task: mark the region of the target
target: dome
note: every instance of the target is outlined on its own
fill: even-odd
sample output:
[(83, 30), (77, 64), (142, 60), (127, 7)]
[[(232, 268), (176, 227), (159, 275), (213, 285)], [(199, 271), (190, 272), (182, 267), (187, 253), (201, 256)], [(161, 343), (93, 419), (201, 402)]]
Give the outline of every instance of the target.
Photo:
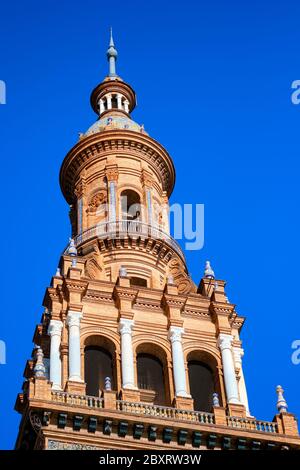
[(126, 116), (105, 116), (97, 121), (88, 129), (84, 135), (88, 136), (104, 131), (119, 129), (135, 131), (136, 132), (147, 134), (142, 126), (132, 120)]

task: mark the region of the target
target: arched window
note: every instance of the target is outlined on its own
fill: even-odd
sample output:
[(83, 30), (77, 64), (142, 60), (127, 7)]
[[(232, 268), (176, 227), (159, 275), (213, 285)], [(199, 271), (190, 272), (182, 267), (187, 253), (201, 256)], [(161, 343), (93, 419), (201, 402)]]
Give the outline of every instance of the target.
[(87, 395), (96, 396), (100, 396), (101, 392), (104, 388), (104, 382), (106, 377), (110, 377), (112, 382), (112, 389), (114, 389), (114, 377), (112, 363), (112, 357), (109, 351), (101, 347), (92, 345), (85, 348), (84, 361), (85, 367), (84, 365), (86, 387), (86, 391)]
[(132, 190), (127, 189), (129, 190), (124, 190), (121, 194), (121, 204), (122, 218), (128, 220), (140, 220), (141, 216), (141, 206), (140, 197), (138, 193)]
[(210, 412), (212, 407), (212, 396), (214, 392), (214, 376), (212, 371), (210, 367), (204, 363), (200, 361), (194, 360), (190, 360), (188, 363), (188, 371), (190, 388), (190, 392), (194, 401), (194, 409), (200, 411), (205, 411)]
[(118, 108), (117, 97), (116, 95), (112, 95), (112, 101), (111, 99), (112, 107), (114, 109)]
[(153, 403), (158, 404), (164, 405), (166, 402), (164, 372), (163, 366), (160, 360), (154, 356), (150, 354), (144, 353), (140, 353), (137, 357), (137, 363), (138, 385), (139, 389), (143, 390), (154, 391)]

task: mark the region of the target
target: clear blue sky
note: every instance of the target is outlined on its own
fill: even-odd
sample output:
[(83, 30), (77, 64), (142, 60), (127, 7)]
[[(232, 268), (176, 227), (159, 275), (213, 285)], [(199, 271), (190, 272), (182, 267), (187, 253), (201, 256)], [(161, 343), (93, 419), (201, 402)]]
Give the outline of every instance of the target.
[(227, 293), (240, 314), (247, 317), (242, 335), (245, 351), (244, 366), (252, 414), (262, 419), (272, 419), (276, 409), (275, 386), (280, 383), (284, 388), (290, 411), (300, 415), (299, 392), (300, 367), (291, 363), (291, 342), (300, 338), (298, 295), (299, 291), (299, 135), (300, 107), (290, 103), (291, 82), (300, 78), (300, 4), (295, 1), (156, 1), (121, 1), (107, 2), (96, 0), (52, 2), (19, 1), (2, 3), (0, 40), (1, 58), (0, 78), (7, 82), (7, 104), (0, 107), (1, 192), (2, 196), (1, 265), (2, 274), (0, 336), (7, 343), (7, 365), (0, 365), (0, 392), (1, 448), (13, 448), (19, 419), (13, 408), (16, 395), (21, 389), (24, 366), (32, 351), (32, 335), (41, 315), (44, 291), (56, 269), (59, 256), (69, 237), (68, 207), (61, 194), (58, 182), (59, 167), (66, 153), (77, 141), (79, 132), (85, 131), (96, 118), (89, 104), (89, 92), (107, 74), (106, 52), (109, 26), (113, 25), (119, 54), (118, 71), (136, 90), (139, 104), (133, 116), (137, 122), (144, 123), (147, 131), (167, 148), (173, 157), (177, 171), (177, 180), (172, 202), (205, 203), (205, 245), (202, 251), (187, 253), (189, 268), (195, 283), (201, 278), (205, 260), (210, 259), (218, 278), (227, 280)]

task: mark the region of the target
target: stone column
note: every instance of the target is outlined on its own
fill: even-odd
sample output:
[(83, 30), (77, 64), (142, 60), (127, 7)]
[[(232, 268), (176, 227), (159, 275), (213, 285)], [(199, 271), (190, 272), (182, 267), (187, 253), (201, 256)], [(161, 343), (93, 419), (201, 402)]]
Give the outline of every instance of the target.
[(50, 382), (52, 382), (52, 390), (61, 390), (61, 362), (60, 353), (61, 333), (63, 325), (62, 321), (56, 320), (51, 320), (49, 326), (48, 333), (51, 337), (50, 346)]
[(146, 197), (147, 205), (148, 219), (148, 223), (151, 227), (153, 223), (153, 216), (152, 203), (152, 199), (151, 188), (147, 187), (146, 188)]
[(176, 397), (185, 397), (190, 398), (191, 396), (187, 392), (186, 379), (184, 359), (182, 345), (182, 339), (181, 337), (185, 329), (179, 327), (171, 326), (169, 330), (169, 338), (171, 342), (172, 348), (173, 375), (174, 376), (175, 392)]
[(78, 312), (69, 310), (67, 317), (67, 324), (69, 328), (69, 381), (78, 382), (83, 382), (81, 378), (81, 362), (80, 339), (80, 320), (82, 316), (81, 312)]
[(102, 114), (105, 110), (104, 102), (103, 99), (100, 99), (99, 102), (99, 114)]
[(164, 190), (162, 198), (162, 221), (163, 229), (166, 233), (170, 234), (169, 219), (169, 203), (167, 194)]
[(126, 113), (129, 113), (129, 102), (130, 101), (126, 100), (124, 102), (124, 109)]
[(107, 95), (106, 97), (107, 103), (107, 108), (108, 110), (112, 109), (112, 97), (111, 95)]
[(127, 389), (132, 389), (136, 390), (134, 375), (134, 364), (132, 342), (132, 331), (134, 324), (134, 320), (122, 319), (121, 318), (119, 326), (119, 331), (121, 335), (121, 358), (122, 380), (122, 388)]
[(85, 176), (83, 175), (76, 187), (75, 189), (75, 193), (77, 200), (77, 236), (81, 236), (80, 235), (83, 231), (85, 227), (86, 221), (84, 215), (83, 208), (85, 204), (85, 188), (86, 184), (85, 180)]
[(117, 94), (117, 105), (118, 109), (123, 109), (122, 104), (122, 96), (123, 95)]
[[(107, 187), (108, 193), (108, 222), (116, 222), (117, 214), (116, 208), (117, 204), (116, 196), (118, 176), (118, 168), (116, 164), (112, 164), (114, 165), (109, 165), (106, 167), (105, 174), (106, 174), (108, 189)], [(113, 227), (112, 225), (111, 230)]]
[(116, 220), (116, 181), (109, 181), (109, 221), (111, 222), (115, 222)]
[(249, 406), (247, 392), (244, 375), (243, 373), (242, 362), (242, 358), (244, 354), (244, 350), (242, 348), (238, 347), (233, 347), (233, 353), (234, 357), (235, 367), (238, 371), (239, 376), (238, 387), (240, 401), (245, 407), (247, 416), (251, 416), (249, 409)]
[(79, 236), (82, 232), (82, 227), (83, 209), (83, 205), (82, 196), (77, 202), (77, 211), (78, 229), (78, 234)]
[(232, 342), (233, 338), (232, 335), (224, 334), (220, 334), (218, 340), (218, 344), (221, 351), (224, 377), (225, 385), (227, 400), (228, 404), (240, 404), (238, 389), (234, 364), (232, 349)]

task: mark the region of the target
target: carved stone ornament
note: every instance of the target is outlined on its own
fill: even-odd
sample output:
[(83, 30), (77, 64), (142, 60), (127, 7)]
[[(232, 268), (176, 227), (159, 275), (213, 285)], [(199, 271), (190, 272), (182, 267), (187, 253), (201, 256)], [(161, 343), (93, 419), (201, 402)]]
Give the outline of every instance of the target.
[(118, 179), (118, 170), (117, 166), (114, 167), (108, 168), (107, 167), (105, 172), (107, 180), (110, 181), (117, 181)]
[(195, 285), (185, 271), (184, 267), (177, 257), (173, 257), (170, 261), (168, 265), (170, 275), (172, 275), (175, 283), (177, 285), (179, 294), (187, 294), (196, 292), (196, 287)]
[(101, 447), (100, 447), (89, 445), (71, 442), (62, 442), (54, 440), (49, 440), (48, 443), (48, 450), (101, 450)]
[(88, 205), (88, 212), (96, 212), (101, 205), (105, 205), (107, 201), (107, 196), (106, 191), (103, 190), (93, 195)]
[(99, 280), (101, 277), (102, 269), (100, 265), (98, 263), (95, 258), (91, 258), (87, 260), (85, 266), (85, 276), (91, 279)]
[(74, 192), (77, 198), (78, 199), (82, 197), (83, 196), (86, 185), (84, 180), (82, 178), (77, 185)]
[(36, 413), (32, 413), (34, 412), (30, 411), (29, 418), (30, 419), (30, 423), (33, 429), (37, 432), (39, 431), (42, 425), (41, 419), (39, 415)]

